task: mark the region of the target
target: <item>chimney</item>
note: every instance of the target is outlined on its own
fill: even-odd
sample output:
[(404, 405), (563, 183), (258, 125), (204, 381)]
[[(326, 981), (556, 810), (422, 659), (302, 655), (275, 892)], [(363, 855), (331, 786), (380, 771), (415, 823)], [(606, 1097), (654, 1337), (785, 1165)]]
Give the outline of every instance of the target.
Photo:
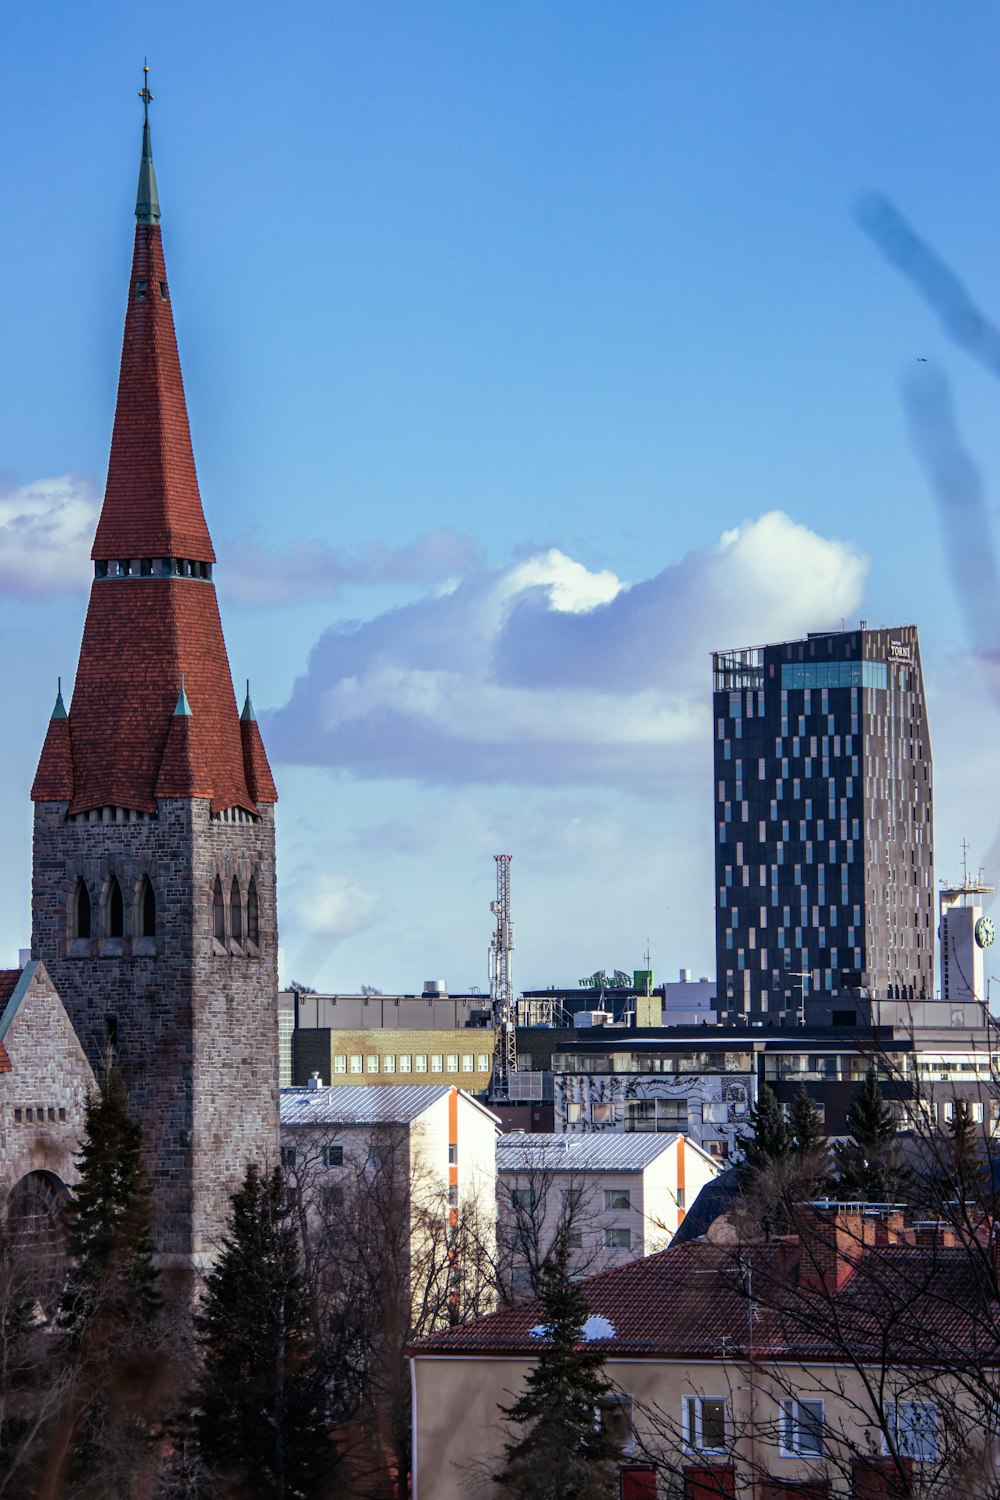
[(322, 1078), (318, 1071), (314, 1071), (310, 1076), (307, 1086), (309, 1090), (313, 1091), (317, 1090), (323, 1086)]
[(794, 1212), (795, 1230), (799, 1238), (799, 1285), (821, 1291), (836, 1292), (849, 1280), (865, 1251), (864, 1219), (861, 1211), (854, 1205), (820, 1203), (796, 1205)]

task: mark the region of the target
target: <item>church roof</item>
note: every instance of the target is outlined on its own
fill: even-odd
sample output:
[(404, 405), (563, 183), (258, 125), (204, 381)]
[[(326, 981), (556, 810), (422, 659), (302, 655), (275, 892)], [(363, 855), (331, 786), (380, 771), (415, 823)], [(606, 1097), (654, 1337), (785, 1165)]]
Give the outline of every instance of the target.
[[(208, 798), (213, 812), (236, 806), (255, 814), (258, 804), (277, 800), (260, 735), (242, 733), (210, 566), (215, 556), (199, 496), (162, 245), (148, 118), (144, 123), (133, 260), (107, 484), (92, 554), (98, 566), (89, 604), (69, 717), (51, 720), (32, 791), (33, 801), (69, 801), (71, 814), (114, 805), (152, 813), (158, 796)], [(190, 710), (182, 732), (171, 727), (183, 679)]]

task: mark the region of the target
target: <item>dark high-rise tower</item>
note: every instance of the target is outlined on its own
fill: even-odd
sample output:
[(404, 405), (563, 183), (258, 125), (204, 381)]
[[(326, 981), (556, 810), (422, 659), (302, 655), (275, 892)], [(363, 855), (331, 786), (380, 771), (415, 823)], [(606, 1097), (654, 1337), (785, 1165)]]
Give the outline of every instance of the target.
[(202, 509), (192, 451), (163, 252), (144, 86), (145, 111), (133, 261), (106, 491), (92, 554), (95, 570), (70, 711), (58, 697), (34, 782), (33, 954), (46, 962), (92, 1065), (99, 1070), (110, 1051), (123, 1072), (134, 1109), (143, 1126), (154, 1196), (155, 1240), (162, 1265), (182, 1270), (205, 1263), (217, 1245), (233, 1192), (249, 1160), (273, 1157), (277, 1142), (277, 993), (273, 783), (248, 694), (242, 717), (235, 700), (212, 576), (215, 557)]
[(805, 996), (851, 989), (875, 996), (929, 997), (933, 994), (934, 906), (931, 754), (916, 627), (809, 635), (804, 641), (714, 653), (713, 729), (714, 733), (717, 982), (719, 1010), (728, 1018), (795, 1018)]

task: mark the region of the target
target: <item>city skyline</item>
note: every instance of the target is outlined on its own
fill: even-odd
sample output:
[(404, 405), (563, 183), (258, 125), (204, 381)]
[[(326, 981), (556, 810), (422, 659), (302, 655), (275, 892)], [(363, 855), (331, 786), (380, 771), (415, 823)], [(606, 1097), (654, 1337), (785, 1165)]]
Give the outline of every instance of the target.
[[(8, 340), (0, 469), (0, 635), (10, 716), (2, 788), (13, 818), (2, 879), (4, 962), (28, 943), (29, 786), (59, 674), (69, 697), (114, 404), (142, 53), (150, 53), (154, 144), (182, 363), (235, 678), (249, 676), (279, 785), (279, 909), (286, 977), (331, 989), (419, 989), (424, 977), (485, 986), (494, 851), (512, 852), (518, 984), (563, 983), (599, 967), (637, 967), (649, 938), (658, 978), (714, 971), (710, 650), (910, 617), (921, 629), (936, 783), (937, 879), (955, 874), (965, 834), (988, 874), (997, 830), (981, 816), (997, 720), (985, 684), (997, 640), (980, 570), (984, 533), (964, 549), (969, 590), (949, 570), (949, 534), (995, 513), (988, 487), (998, 468), (995, 386), (942, 331), (940, 305), (893, 271), (885, 224), (858, 195), (882, 192), (990, 310), (996, 210), (986, 187), (995, 132), (986, 59), (1000, 23), (960, 4), (943, 21), (929, 5), (820, 17), (778, 4), (721, 25), (685, 9), (640, 5), (625, 19), (582, 4), (571, 23), (553, 5), (472, 19), (443, 4), (390, 20), (303, 7), (280, 36), (261, 7), (238, 32), (183, 5), (148, 38), (117, 4), (94, 23), (61, 6), (66, 44), (52, 56), (52, 17), (6, 16), (0, 65), (12, 220), (0, 305)], [(961, 470), (948, 391), (972, 465), (952, 487), (967, 507), (944, 532), (922, 468)], [(848, 88), (852, 104), (830, 133), (831, 104)]]

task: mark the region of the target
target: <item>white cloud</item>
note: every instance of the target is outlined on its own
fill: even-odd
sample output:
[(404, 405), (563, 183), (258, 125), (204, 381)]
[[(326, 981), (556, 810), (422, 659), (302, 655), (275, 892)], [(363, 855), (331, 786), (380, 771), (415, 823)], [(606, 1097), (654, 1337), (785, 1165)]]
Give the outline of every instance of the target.
[(628, 586), (608, 571), (592, 572), (553, 548), (502, 569), (469, 573), (455, 588), (390, 611), (359, 625), (333, 627), (320, 637), (286, 707), (269, 717), (268, 743), (277, 760), (349, 768), (359, 775), (416, 777), (434, 782), (505, 781), (553, 785), (593, 783), (649, 792), (701, 767), (710, 731), (709, 651), (714, 648), (778, 640), (838, 625), (860, 605), (868, 562), (850, 545), (817, 535), (776, 511), (724, 533), (717, 544), (691, 553), (651, 578)]
[(298, 877), (293, 896), (296, 927), (299, 931), (328, 938), (341, 939), (359, 931), (369, 923), (377, 904), (373, 894), (348, 877), (331, 873), (317, 873)]
[(76, 473), (14, 487), (0, 482), (0, 588), (8, 593), (39, 597), (86, 589), (93, 572), (89, 557), (100, 506), (93, 481)]
[(436, 528), (398, 547), (372, 542), (351, 553), (319, 539), (297, 542), (279, 552), (255, 543), (240, 543), (228, 549), (226, 570), (221, 577), (226, 599), (255, 608), (275, 607), (298, 600), (337, 599), (347, 587), (398, 583), (452, 587), (456, 578), (480, 563), (481, 551), (471, 539), (444, 528)]

